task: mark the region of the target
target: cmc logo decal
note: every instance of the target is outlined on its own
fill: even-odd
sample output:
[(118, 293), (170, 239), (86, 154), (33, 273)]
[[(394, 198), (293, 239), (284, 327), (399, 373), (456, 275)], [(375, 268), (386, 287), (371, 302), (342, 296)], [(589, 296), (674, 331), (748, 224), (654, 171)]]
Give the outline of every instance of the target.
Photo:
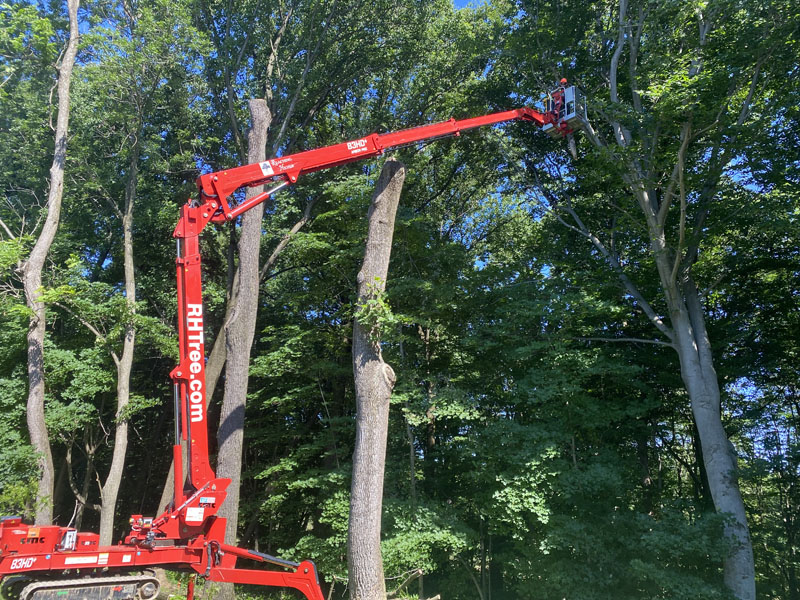
[(12, 570), (22, 569), (25, 568), (29, 568), (36, 562), (37, 558), (35, 557), (28, 557), (26, 558), (18, 558), (11, 561), (10, 568)]
[(259, 163), (262, 173), (265, 177), (274, 176), (274, 171), (269, 161), (265, 161), (260, 163)]

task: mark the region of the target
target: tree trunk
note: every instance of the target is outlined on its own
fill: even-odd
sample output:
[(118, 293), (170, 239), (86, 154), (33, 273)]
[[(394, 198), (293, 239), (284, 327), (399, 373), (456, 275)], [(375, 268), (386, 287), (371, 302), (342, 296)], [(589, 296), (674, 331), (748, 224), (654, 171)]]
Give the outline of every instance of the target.
[[(612, 118), (606, 117), (615, 135), (616, 144), (624, 152), (622, 178), (640, 207), (649, 238), (650, 248), (668, 313), (668, 324), (654, 309), (627, 275), (613, 242), (608, 247), (589, 230), (570, 205), (558, 209), (571, 215), (576, 225), (571, 228), (587, 237), (618, 275), (625, 290), (678, 354), (682, 380), (688, 393), (697, 431), (710, 493), (716, 510), (732, 517), (725, 528), (725, 535), (732, 548), (724, 560), (724, 582), (738, 600), (755, 600), (755, 573), (752, 546), (743, 501), (736, 477), (737, 458), (723, 427), (720, 402), (720, 388), (705, 323), (705, 314), (692, 274), (703, 233), (703, 223), (730, 154), (717, 143), (711, 153), (714, 158), (700, 190), (695, 195), (687, 192), (685, 179), (687, 150), (692, 142), (692, 118), (680, 123), (679, 145), (674, 167), (656, 176), (641, 165), (654, 161), (631, 148), (631, 131)], [(616, 71), (625, 35), (627, 2), (619, 2), (619, 36), (611, 67), (610, 85), (612, 102), (618, 105)], [(677, 239), (668, 242), (670, 208), (679, 204)], [(584, 122), (586, 135), (597, 148), (609, 148), (597, 135), (590, 123)], [(697, 206), (694, 226), (687, 221), (687, 207), (690, 203)], [(732, 147), (737, 133), (720, 129), (720, 139), (725, 138)], [(751, 97), (750, 94), (742, 108), (737, 126), (743, 125)], [(641, 113), (641, 106), (636, 99), (634, 109)], [(654, 187), (656, 181), (663, 183), (663, 188)], [(654, 139), (658, 135), (652, 131), (648, 134)]]
[(114, 445), (111, 465), (105, 482), (101, 489), (100, 545), (112, 545), (113, 529), (116, 505), (124, 468), (128, 441), (128, 422), (124, 415), (130, 399), (130, 381), (135, 345), (135, 332), (136, 292), (132, 233), (134, 208), (138, 175), (139, 145), (136, 141), (131, 151), (129, 167), (129, 175), (125, 191), (125, 209), (122, 220), (123, 227), (124, 270), (126, 301), (126, 315), (125, 334), (121, 356), (116, 360), (117, 374), (117, 403)]
[[(383, 361), (380, 348), (380, 332), (376, 324), (361, 323), (357, 317), (354, 321), (353, 342), (353, 366), (356, 396), (356, 439), (354, 448), (348, 538), (349, 587), (351, 600), (385, 600), (386, 594), (380, 544), (383, 485), (390, 399), (395, 382), (395, 374), (391, 367)], [(390, 159), (385, 164), (379, 177), (368, 215), (369, 225), (363, 264), (358, 276), (358, 304), (362, 305), (384, 293), (390, 258), (395, 217), (406, 171), (401, 163)]]
[(70, 31), (68, 43), (58, 70), (57, 96), (58, 100), (54, 155), (50, 171), (50, 182), (45, 223), (29, 257), (23, 267), (23, 282), (27, 305), (32, 310), (27, 337), (28, 376), (27, 423), (33, 448), (37, 452), (40, 472), (35, 511), (35, 524), (40, 525), (51, 524), (53, 515), (53, 505), (54, 467), (44, 413), (44, 356), (43, 349), (46, 321), (45, 304), (40, 300), (43, 268), (58, 227), (62, 200), (65, 163), (67, 147), (70, 100), (70, 81), (77, 52), (79, 35), (77, 17), (79, 0), (67, 0)]
[(703, 462), (713, 503), (717, 511), (729, 515), (732, 519), (725, 527), (725, 537), (732, 547), (724, 562), (724, 582), (738, 600), (755, 600), (755, 577), (754, 560), (746, 513), (737, 478), (737, 457), (722, 424), (719, 380), (715, 369), (711, 345), (705, 325), (705, 316), (697, 288), (691, 276), (691, 262), (685, 265), (683, 271), (675, 277), (672, 253), (667, 251), (663, 222), (655, 227), (651, 224), (651, 244), (660, 281), (667, 303), (673, 338), (673, 345), (678, 353), (682, 379), (688, 393), (702, 451)]
[[(79, 531), (82, 529), (83, 519), (87, 507), (86, 500), (88, 498), (91, 481), (91, 476), (93, 468), (93, 456), (87, 456), (87, 460), (86, 471), (83, 478), (81, 490), (81, 495), (76, 500), (78, 504), (76, 512), (75, 521), (73, 526)], [(80, 497), (85, 500), (81, 502)]]
[[(648, 188), (633, 163), (629, 163), (623, 177), (641, 207), (649, 233), (651, 249), (668, 312), (668, 323), (661, 319), (636, 286), (625, 273), (613, 248), (609, 250), (597, 236), (590, 231), (570, 206), (565, 209), (574, 219), (577, 226), (572, 228), (582, 233), (606, 259), (618, 275), (623, 286), (656, 328), (670, 340), (669, 344), (678, 354), (682, 380), (688, 393), (702, 452), (702, 464), (707, 475), (710, 494), (717, 511), (728, 515), (731, 519), (725, 527), (725, 536), (732, 549), (724, 560), (724, 582), (738, 600), (755, 600), (755, 572), (752, 545), (743, 501), (737, 479), (737, 457), (722, 424), (719, 383), (714, 364), (712, 350), (705, 323), (705, 316), (699, 293), (691, 275), (697, 248), (693, 252), (683, 249), (684, 255), (676, 255), (666, 242), (666, 216), (669, 208), (668, 193), (657, 203), (655, 190)], [(685, 192), (681, 189), (681, 202), (685, 203)], [(683, 231), (685, 208), (681, 214)], [(706, 183), (709, 190), (717, 186)], [(594, 136), (595, 145), (602, 146)]]
[(716, 510), (732, 517), (725, 528), (725, 536), (732, 546), (729, 556), (724, 562), (724, 582), (739, 600), (755, 600), (754, 559), (745, 508), (738, 484), (737, 457), (724, 429), (721, 418), (720, 389), (712, 358), (710, 342), (705, 327), (704, 318), (695, 285), (690, 279), (684, 290), (688, 310), (672, 320), (675, 334), (682, 379), (688, 392), (702, 450), (703, 461), (713, 502)]
[(703, 462), (712, 499), (716, 510), (731, 517), (725, 528), (725, 537), (732, 547), (724, 562), (724, 582), (738, 600), (755, 600), (755, 575), (753, 551), (744, 504), (738, 484), (736, 453), (726, 434), (722, 423), (719, 380), (715, 369), (711, 345), (705, 325), (705, 317), (697, 288), (691, 276), (691, 261), (678, 276), (674, 276), (671, 252), (667, 251), (663, 223), (656, 228), (651, 225), (651, 244), (660, 281), (667, 303), (674, 347), (679, 357), (682, 380), (688, 393), (702, 451)]
[[(238, 247), (238, 274), (231, 299), (232, 306), (229, 317), (224, 324), (227, 360), (223, 402), (218, 433), (219, 445), (217, 475), (233, 480), (228, 489), (227, 498), (219, 514), (227, 519), (226, 539), (227, 543), (235, 543), (238, 521), (238, 511), (242, 457), (244, 417), (249, 373), (249, 361), (256, 323), (259, 282), (259, 254), (262, 226), (263, 204), (242, 215)], [(248, 135), (248, 162), (253, 163), (265, 160), (267, 131), (271, 121), (271, 115), (264, 99), (254, 99), (249, 102), (252, 123)], [(233, 598), (233, 586), (228, 584), (222, 586), (219, 598)], [(261, 192), (263, 188), (247, 188), (247, 199)]]

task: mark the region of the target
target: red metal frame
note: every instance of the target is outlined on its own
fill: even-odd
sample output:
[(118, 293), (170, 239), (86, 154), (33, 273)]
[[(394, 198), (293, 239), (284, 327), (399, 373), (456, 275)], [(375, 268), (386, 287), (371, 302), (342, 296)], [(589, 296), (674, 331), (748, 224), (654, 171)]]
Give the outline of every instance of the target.
[[(198, 237), (208, 224), (230, 221), (259, 204), (280, 188), (295, 183), (301, 175), (381, 155), (387, 150), (480, 127), (515, 120), (560, 126), (553, 113), (543, 113), (526, 107), (466, 119), (441, 122), (385, 134), (373, 134), (342, 143), (200, 176), (196, 181), (201, 198), (181, 206), (179, 220), (173, 234), (179, 247), (176, 262), (178, 301), (179, 364), (170, 373), (174, 386), (176, 428), (173, 455), (175, 466), (173, 503), (164, 514), (152, 520), (134, 514), (129, 535), (117, 546), (98, 547), (99, 536), (58, 526), (34, 527), (22, 524), (20, 517), (0, 518), (0, 578), (20, 573), (53, 572), (78, 569), (83, 573), (106, 569), (133, 570), (155, 566), (193, 571), (209, 580), (295, 588), (311, 600), (324, 600), (313, 562), (307, 561), (298, 564), (225, 544), (225, 519), (216, 515), (225, 498), (230, 479), (217, 478), (209, 462), (201, 262)], [(275, 181), (273, 188), (235, 205), (230, 197), (239, 188), (264, 185)], [(237, 568), (238, 558), (275, 564), (293, 570), (285, 572)], [(184, 479), (181, 441), (187, 445), (188, 470)], [(191, 577), (188, 591), (191, 599), (195, 580)]]
[[(185, 545), (163, 546), (154, 545), (154, 541), (130, 535), (120, 545), (99, 547), (97, 534), (77, 533), (75, 529), (55, 526), (33, 527), (21, 523), (20, 517), (7, 517), (0, 521), (0, 577), (23, 574), (30, 576), (42, 572), (57, 573), (79, 570), (82, 575), (109, 570), (129, 571), (155, 567), (178, 570), (189, 570), (211, 581), (240, 583), (294, 588), (303, 593), (308, 600), (324, 600), (313, 561), (293, 563), (219, 542), (225, 535), (225, 518), (211, 519), (201, 534), (185, 541)], [(285, 572), (237, 568), (236, 563), (239, 558), (265, 563), (275, 563), (294, 570)], [(138, 515), (132, 519), (134, 528), (142, 532), (141, 519)], [(187, 600), (193, 595), (194, 581), (191, 577)], [(73, 540), (64, 545), (69, 536), (75, 536)], [(163, 542), (167, 538), (155, 538)]]
[(450, 119), (446, 121), (384, 134), (374, 133), (361, 138), (333, 145), (200, 176), (197, 183), (210, 220), (214, 222), (222, 222), (233, 219), (267, 199), (274, 190), (269, 190), (236, 206), (230, 206), (228, 199), (233, 192), (240, 188), (258, 186), (277, 179), (282, 179), (285, 184), (294, 184), (301, 175), (378, 156), (390, 149), (452, 135), (458, 136), (463, 131), (514, 120), (531, 121), (541, 126), (554, 121), (552, 113), (544, 113), (525, 107), (461, 120)]

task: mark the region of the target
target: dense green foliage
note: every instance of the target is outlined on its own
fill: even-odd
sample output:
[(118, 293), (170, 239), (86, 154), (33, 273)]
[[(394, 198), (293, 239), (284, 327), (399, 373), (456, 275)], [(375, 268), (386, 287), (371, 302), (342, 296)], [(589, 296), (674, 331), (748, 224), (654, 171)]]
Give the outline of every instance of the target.
[[(605, 72), (615, 50), (617, 3), (499, 1), (455, 10), (448, 0), (305, 1), (95, 1), (81, 6), (82, 43), (76, 70), (62, 222), (46, 271), (48, 322), (46, 365), (47, 413), (57, 471), (55, 513), (61, 525), (80, 513), (84, 530), (97, 527), (98, 484), (108, 468), (116, 418), (114, 352), (120, 349), (126, 319), (137, 319), (137, 346), (128, 411), (132, 439), (117, 512), (119, 537), (130, 513), (154, 513), (169, 464), (172, 413), (168, 375), (176, 355), (173, 226), (198, 173), (237, 164), (244, 155), (248, 97), (267, 97), (273, 116), (268, 155), (315, 147), (358, 136), (532, 103), (561, 75), (577, 82), (588, 94), (590, 121), (601, 123), (610, 110), (634, 132), (660, 131), (657, 161), (671, 169), (687, 114), (697, 138), (685, 157), (688, 189), (700, 189), (719, 164), (718, 183), (702, 232), (697, 273), (723, 395), (724, 424), (741, 462), (738, 473), (753, 537), (759, 598), (800, 599), (800, 305), (800, 271), (798, 6), (790, 1), (633, 2), (631, 36), (640, 17), (646, 38), (635, 79), (620, 67), (620, 89), (639, 91), (645, 117), (610, 99)], [(384, 493), (384, 566), (391, 591), (415, 568), (425, 573), (400, 594), (447, 599), (722, 599), (723, 519), (713, 508), (678, 362), (622, 288), (616, 275), (578, 231), (558, 221), (553, 202), (569, 202), (589, 227), (613, 239), (629, 277), (663, 309), (647, 238), (616, 167), (621, 155), (597, 150), (577, 133), (577, 157), (530, 125), (512, 124), (396, 151), (407, 169), (386, 293), (374, 306), (355, 306), (355, 278), (363, 252), (367, 207), (381, 163), (370, 161), (308, 176), (268, 205), (261, 256), (268, 256), (310, 204), (312, 221), (300, 230), (262, 280), (258, 328), (251, 360), (239, 542), (269, 552), (314, 559), (335, 598), (345, 595), (348, 492), (355, 419), (350, 334), (354, 313), (368, 314), (382, 333), (384, 358), (396, 371)], [(25, 428), (25, 336), (28, 316), (16, 268), (30, 248), (40, 225), (53, 143), (51, 131), (53, 67), (65, 38), (65, 16), (59, 2), (0, 1), (0, 494), (1, 511), (30, 513), (36, 472)], [(222, 324), (233, 229), (207, 230), (203, 241), (208, 336), (212, 340)], [(134, 234), (138, 312), (129, 315), (123, 296), (120, 210), (133, 160), (138, 171)], [(703, 46), (698, 42), (697, 16), (712, 13), (714, 23)], [(737, 108), (750, 92), (756, 64), (751, 113), (740, 123)], [(705, 61), (701, 77), (685, 76), (696, 60)]]

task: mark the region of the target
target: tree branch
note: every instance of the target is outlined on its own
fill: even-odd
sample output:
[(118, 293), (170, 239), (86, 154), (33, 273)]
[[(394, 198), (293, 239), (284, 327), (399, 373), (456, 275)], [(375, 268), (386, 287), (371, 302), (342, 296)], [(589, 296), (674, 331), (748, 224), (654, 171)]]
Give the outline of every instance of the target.
[[(615, 50), (612, 56), (609, 72), (610, 98), (613, 103), (618, 104), (619, 100), (617, 87), (618, 67), (620, 58), (625, 42), (625, 36), (627, 5), (627, 0), (620, 0), (619, 9), (618, 35)], [(610, 122), (618, 143), (621, 147), (625, 147), (627, 143), (626, 137), (619, 121), (613, 118)]]
[(667, 443), (662, 436), (661, 440), (665, 444), (663, 446), (672, 457), (680, 464), (686, 468), (697, 489), (702, 489), (702, 484), (696, 473), (694, 471), (694, 467), (678, 454), (674, 449), (671, 444)]
[(67, 444), (67, 450), (65, 460), (67, 467), (67, 477), (69, 486), (78, 501), (85, 506), (89, 507), (98, 512), (102, 509), (101, 505), (88, 503), (88, 498), (82, 495), (75, 484), (73, 478), (72, 455), (72, 443)]
[(265, 98), (269, 104), (272, 104), (273, 97), (271, 85), (272, 83), (272, 76), (276, 65), (279, 48), (288, 23), (294, 11), (294, 6), (290, 6), (285, 15), (282, 23), (276, 34), (274, 39), (270, 38), (270, 55), (267, 61), (266, 75)]
[(16, 238), (7, 226), (4, 221), (0, 218), (0, 225), (5, 231), (11, 240), (16, 239)]
[(259, 275), (259, 281), (263, 281), (265, 277), (273, 267), (278, 257), (294, 236), (301, 228), (311, 220), (311, 213), (317, 198), (315, 198), (307, 202), (303, 217), (285, 234), (264, 264), (261, 268)]
[(120, 221), (123, 219), (123, 214), (121, 210), (114, 200), (108, 195), (104, 195), (104, 198), (114, 214)]
[(700, 7), (696, 9), (698, 18), (699, 36), (699, 46), (701, 50), (696, 58), (692, 59), (688, 75), (691, 78), (697, 75), (703, 67), (703, 60), (701, 52), (706, 44), (708, 35), (713, 25), (713, 21), (717, 11), (712, 6), (705, 17)]
[(635, 32), (632, 39), (629, 44), (629, 73), (631, 81), (631, 90), (633, 106), (637, 113), (642, 113), (643, 108), (640, 95), (638, 91), (637, 63), (638, 61), (638, 48), (640, 43), (642, 31), (646, 16), (646, 11), (640, 5), (638, 21)]
[(755, 66), (747, 96), (743, 101), (739, 113), (736, 124), (739, 127), (743, 125), (749, 115), (750, 109), (760, 73), (761, 68), (765, 60), (769, 57), (771, 53), (767, 53), (759, 58)]
[(407, 578), (391, 592), (387, 593), (387, 599), (391, 599), (396, 597), (402, 589), (406, 587), (411, 583), (423, 575), (423, 570), (419, 568), (411, 571)]
[(273, 145), (273, 154), (275, 154), (284, 136), (291, 118), (294, 114), (297, 102), (307, 80), (308, 74), (317, 57), (321, 45), (327, 34), (330, 25), (332, 21), (331, 15), (335, 13), (337, 2), (334, 0), (330, 11), (325, 19), (325, 23), (315, 45), (314, 49), (306, 54), (306, 63), (302, 74), (296, 88), (287, 111)]
[(458, 560), (460, 561), (469, 574), (472, 581), (477, 589), (480, 600), (485, 600), (483, 592), (476, 577), (475, 578), (474, 569), (459, 555), (457, 555)]
[(119, 365), (119, 359), (116, 353), (108, 345), (108, 340), (102, 333), (89, 322), (67, 306), (58, 302), (53, 302), (54, 305), (64, 310), (71, 315), (82, 324), (104, 345), (106, 345), (109, 352), (117, 367)]
[[(235, 144), (242, 157), (247, 156), (246, 149), (246, 144), (241, 134), (235, 111), (234, 98), (229, 67), (226, 65), (224, 69), (224, 82), (226, 90), (228, 114), (235, 140)], [(247, 43), (247, 37), (242, 48), (243, 51)]]
[(595, 337), (580, 337), (569, 338), (578, 341), (595, 341), (623, 343), (642, 343), (658, 345), (675, 348), (673, 343), (660, 340), (656, 340), (637, 338), (625, 337), (617, 338)]
[(676, 163), (673, 169), (668, 186), (664, 194), (657, 216), (657, 226), (663, 228), (665, 224), (668, 211), (673, 197), (676, 184), (683, 176), (685, 156), (688, 146), (690, 140), (691, 120), (682, 123), (680, 136), (681, 142), (678, 153)]
[[(675, 253), (674, 261), (670, 276), (670, 282), (675, 283), (680, 265), (682, 261), (683, 249), (685, 241), (686, 219), (687, 204), (684, 178), (685, 162), (685, 153), (688, 143), (684, 142), (678, 155), (678, 164), (679, 168), (678, 175), (680, 205), (679, 228), (679, 238)], [(688, 140), (688, 131), (691, 125), (687, 125), (686, 129), (687, 133), (686, 138)], [(661, 222), (662, 228), (665, 223)], [(663, 218), (666, 219), (666, 212)]]
[(618, 34), (614, 53), (611, 60), (609, 75), (610, 81), (610, 96), (613, 103), (619, 103), (617, 87), (617, 77), (618, 65), (625, 41), (625, 27), (627, 7), (627, 0), (620, 0), (619, 7)]
[[(671, 330), (656, 313), (624, 271), (617, 257), (609, 251), (602, 241), (587, 228), (574, 209), (568, 206), (563, 206), (550, 200), (551, 206), (539, 203), (563, 225), (587, 238), (604, 257), (617, 275), (628, 293), (634, 298), (653, 325), (664, 335), (672, 341), (674, 337)], [(567, 212), (577, 224), (573, 226), (567, 222), (558, 214), (558, 210)], [(547, 192), (544, 188), (540, 188), (546, 196)]]
[(67, 477), (69, 486), (77, 500), (83, 505), (87, 505), (87, 500), (80, 492), (75, 484), (73, 479), (72, 456), (72, 444), (70, 441), (67, 446), (65, 457), (65, 461), (67, 468)]

